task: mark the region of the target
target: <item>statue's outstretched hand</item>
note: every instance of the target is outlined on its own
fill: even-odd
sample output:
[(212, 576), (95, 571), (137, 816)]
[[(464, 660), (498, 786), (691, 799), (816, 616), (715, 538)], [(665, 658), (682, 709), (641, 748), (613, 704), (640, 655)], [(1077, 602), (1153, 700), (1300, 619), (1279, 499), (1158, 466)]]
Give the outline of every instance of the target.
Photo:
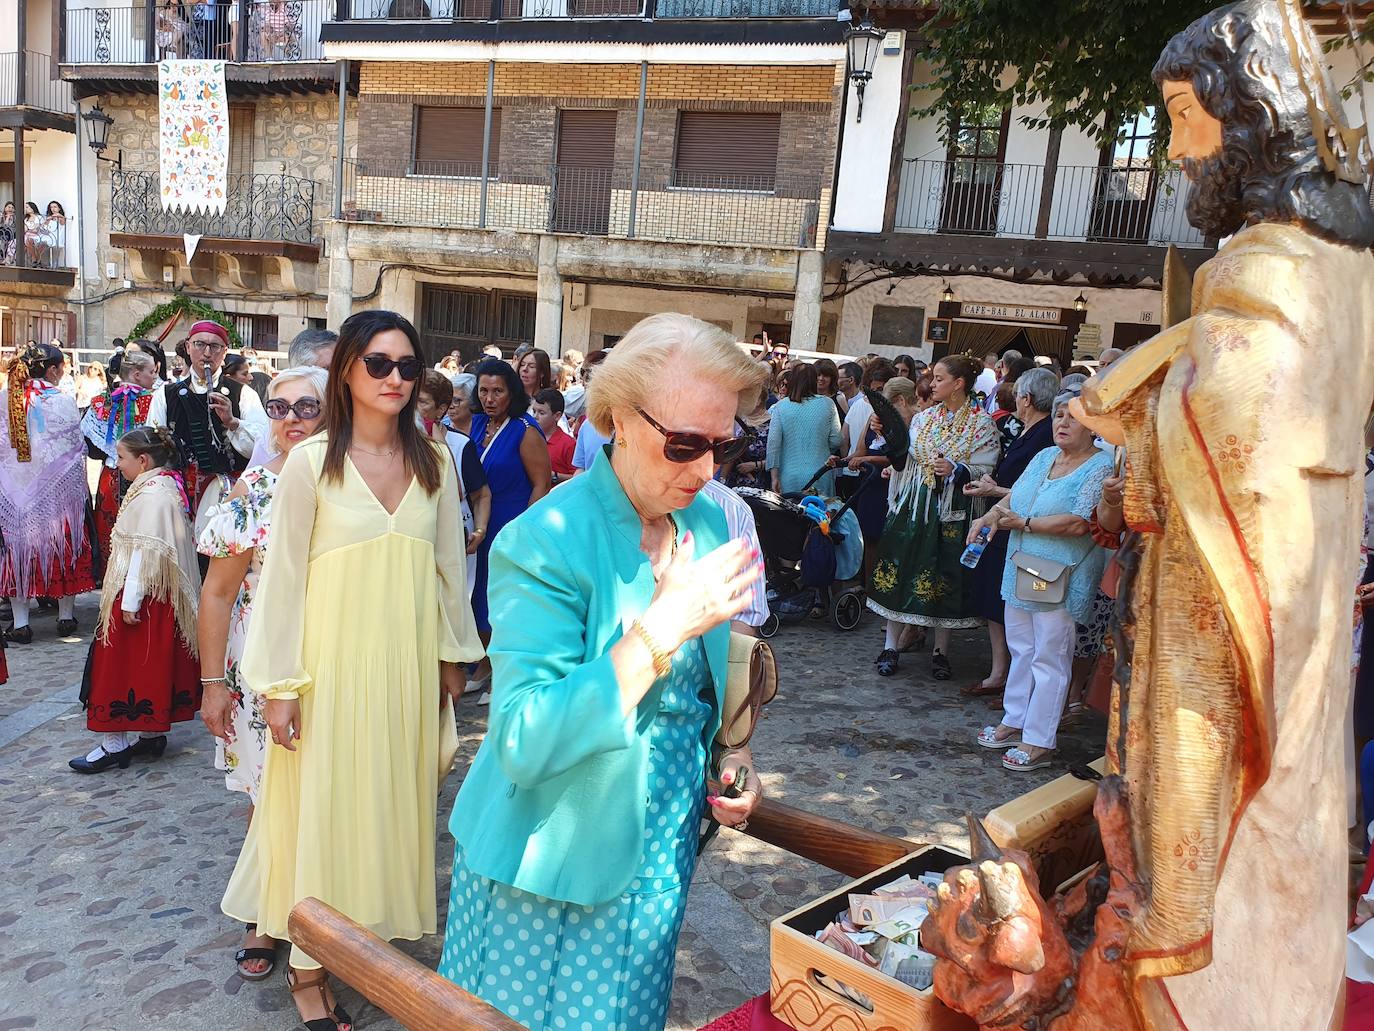
[(921, 931), (922, 948), (949, 962), (936, 964), (934, 988), (942, 1002), (973, 1017), (984, 1028), (1019, 1028), (1028, 1017), (1058, 1008), (1076, 970), (1076, 959), (1057, 920), (1039, 896), (1037, 880), (1025, 854), (1009, 849), (1001, 861), (991, 860), (949, 871)]

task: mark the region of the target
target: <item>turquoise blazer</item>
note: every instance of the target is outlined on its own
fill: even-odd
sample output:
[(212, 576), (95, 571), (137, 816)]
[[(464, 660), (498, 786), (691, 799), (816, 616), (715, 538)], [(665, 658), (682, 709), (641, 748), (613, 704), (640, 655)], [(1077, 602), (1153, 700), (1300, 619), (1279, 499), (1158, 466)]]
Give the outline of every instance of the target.
[[(649, 795), (647, 781), (650, 730), (658, 709), (662, 683), (654, 685), (631, 715), (622, 715), (620, 692), (609, 651), (648, 606), (656, 587), (649, 561), (640, 549), (642, 524), (620, 485), (608, 453), (597, 457), (589, 472), (561, 485), (501, 530), (491, 549), (490, 572), (492, 691), (488, 731), (456, 799), (449, 826), (473, 872), (543, 897), (591, 906), (623, 894), (640, 865)], [(723, 511), (707, 497), (698, 494), (690, 506), (674, 514), (680, 533), (693, 533), (696, 555), (703, 555), (729, 540)], [(714, 710), (703, 733), (708, 746), (720, 725), (729, 643), (728, 622), (703, 636), (715, 693)]]

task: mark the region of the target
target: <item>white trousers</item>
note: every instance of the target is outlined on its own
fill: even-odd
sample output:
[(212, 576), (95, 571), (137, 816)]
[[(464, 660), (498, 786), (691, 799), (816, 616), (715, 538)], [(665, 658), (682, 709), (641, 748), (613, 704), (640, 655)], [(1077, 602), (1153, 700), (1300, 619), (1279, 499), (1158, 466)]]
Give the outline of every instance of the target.
[(1032, 612), (1008, 604), (1005, 608), (1005, 632), (1011, 658), (1004, 698), (1004, 725), (1021, 730), (1023, 743), (1040, 748), (1055, 748), (1058, 727), (1069, 689), (1075, 634), (1075, 622), (1064, 607), (1042, 612)]

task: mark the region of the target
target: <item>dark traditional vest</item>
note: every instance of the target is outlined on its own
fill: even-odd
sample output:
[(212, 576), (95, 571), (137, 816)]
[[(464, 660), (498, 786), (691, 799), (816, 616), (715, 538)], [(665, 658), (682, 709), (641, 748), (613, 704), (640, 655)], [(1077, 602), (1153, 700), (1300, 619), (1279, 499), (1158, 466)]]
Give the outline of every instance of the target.
[[(187, 457), (204, 473), (219, 474), (237, 474), (246, 468), (248, 459), (238, 453), (228, 439), (228, 429), (209, 411), (208, 396), (192, 391), (189, 378), (165, 385), (166, 410), (169, 430)], [(240, 419), (240, 396), (243, 384), (222, 378), (214, 390), (229, 399), (233, 416)]]

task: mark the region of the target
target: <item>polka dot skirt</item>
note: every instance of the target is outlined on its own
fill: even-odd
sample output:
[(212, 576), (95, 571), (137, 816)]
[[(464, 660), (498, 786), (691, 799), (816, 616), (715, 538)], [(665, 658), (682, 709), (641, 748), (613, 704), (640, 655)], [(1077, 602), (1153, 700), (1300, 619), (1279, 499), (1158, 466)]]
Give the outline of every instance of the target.
[(446, 936), (438, 972), (533, 1031), (661, 1031), (665, 1024), (672, 984), (676, 944), (684, 915), (688, 888), (696, 861), (697, 834), (702, 813), (707, 752), (702, 733), (711, 714), (711, 681), (700, 639), (680, 649), (671, 673), (654, 687), (660, 693), (656, 720), (651, 730), (644, 850), (638, 874), (620, 897), (592, 908), (548, 899), (482, 877), (467, 868), (461, 844), (456, 848)]

